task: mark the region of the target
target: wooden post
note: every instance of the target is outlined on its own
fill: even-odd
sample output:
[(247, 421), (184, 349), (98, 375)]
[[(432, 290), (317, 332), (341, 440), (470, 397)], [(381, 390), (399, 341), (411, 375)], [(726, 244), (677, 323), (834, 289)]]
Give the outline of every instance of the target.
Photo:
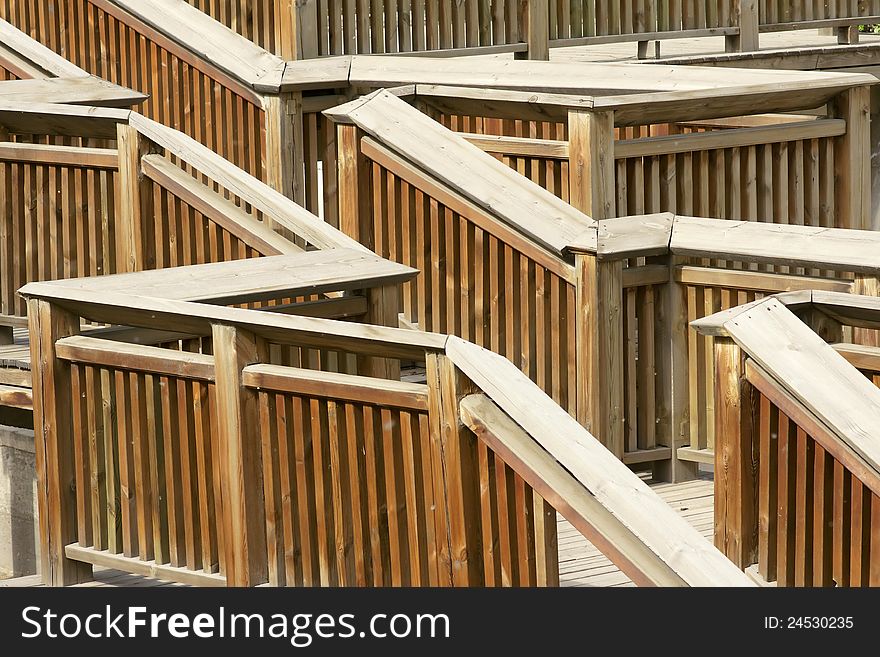
[(544, 60), (549, 60), (549, 32), (548, 15), (549, 9), (548, 0), (520, 0), (520, 15), (521, 33), (524, 37), (528, 47), (527, 51), (515, 53), (515, 59)]
[(276, 43), (275, 54), (286, 60), (296, 60), (317, 58), (319, 54), (318, 37), (317, 0), (274, 0), (278, 4), (275, 28)]
[(572, 110), (568, 112), (569, 132), (569, 152), (570, 200), (572, 206), (597, 220), (615, 217), (614, 133), (614, 112), (596, 112), (577, 110)]
[(829, 117), (845, 119), (847, 126), (846, 133), (835, 139), (834, 149), (835, 169), (835, 204), (838, 223), (835, 228), (871, 229), (870, 210), (871, 170), (870, 153), (870, 91), (867, 86), (852, 87), (838, 95), (829, 105)]
[(219, 519), (223, 527), (227, 586), (255, 586), (268, 581), (268, 560), (266, 542), (265, 510), (263, 493), (259, 410), (257, 392), (242, 385), (242, 370), (249, 365), (264, 361), (264, 344), (253, 334), (231, 326), (216, 325), (212, 328), (215, 365), (220, 476), (223, 502)]
[[(855, 294), (869, 296), (880, 297), (880, 279), (876, 276), (856, 273), (852, 292)], [(867, 329), (852, 327), (852, 339), (854, 343), (867, 346), (880, 347), (880, 332), (876, 329)]]
[(576, 335), (577, 419), (584, 426), (618, 458), (622, 458), (624, 453), (624, 363), (622, 297), (622, 261), (601, 261), (592, 253), (575, 253), (575, 264), (577, 279)]
[(688, 327), (686, 287), (675, 280), (675, 268), (684, 262), (683, 258), (670, 255), (667, 259), (669, 270), (669, 281), (657, 300), (657, 332), (658, 356), (656, 364), (657, 374), (656, 379), (661, 395), (657, 408), (656, 440), (659, 445), (671, 447), (672, 453), (670, 461), (656, 463), (653, 474), (655, 479), (673, 482), (689, 481), (697, 477), (698, 463), (680, 460), (677, 453), (678, 448), (689, 444), (688, 349), (687, 345)]
[(838, 44), (845, 45), (858, 44), (860, 36), (858, 25), (844, 25), (837, 28), (836, 32)]
[(432, 443), (435, 516), (438, 559), (441, 565), (440, 586), (481, 586), (484, 582), (480, 523), (480, 496), (476, 449), (476, 436), (460, 421), (459, 402), (466, 395), (476, 391), (473, 385), (444, 354), (427, 354), (426, 361)]
[(757, 510), (758, 394), (745, 378), (743, 352), (731, 338), (715, 337), (715, 546), (743, 570), (757, 561), (758, 529)]
[(117, 273), (132, 272), (154, 269), (156, 265), (155, 223), (151, 182), (143, 175), (141, 168), (141, 158), (145, 155), (162, 150), (129, 125), (120, 123), (117, 127), (117, 145), (119, 162), (118, 175), (118, 192), (116, 196), (116, 219)]
[(265, 166), (268, 185), (305, 207), (304, 133), (301, 92), (286, 92), (278, 95), (264, 97), (264, 108), (266, 116), (266, 155)]
[(71, 364), (56, 357), (55, 348), (57, 340), (80, 333), (79, 317), (39, 299), (28, 299), (28, 305), (33, 391), (39, 534), (40, 538), (43, 582), (51, 586), (64, 586), (92, 580), (92, 565), (67, 559), (64, 546), (77, 541), (74, 442), (74, 430), (72, 408)]
[(363, 134), (355, 125), (337, 124), (339, 226), (340, 230), (370, 249), (374, 251), (374, 225), (372, 195), (372, 168), (368, 159), (361, 154), (360, 143)]
[(725, 36), (725, 52), (746, 52), (759, 50), (759, 15), (758, 0), (738, 0), (734, 8), (734, 25), (739, 28), (739, 34)]
[[(387, 285), (368, 289), (363, 292), (367, 299), (368, 306), (367, 315), (361, 319), (362, 323), (380, 326), (399, 327), (399, 285)], [(400, 361), (396, 359), (366, 356), (358, 356), (358, 375), (400, 381)]]

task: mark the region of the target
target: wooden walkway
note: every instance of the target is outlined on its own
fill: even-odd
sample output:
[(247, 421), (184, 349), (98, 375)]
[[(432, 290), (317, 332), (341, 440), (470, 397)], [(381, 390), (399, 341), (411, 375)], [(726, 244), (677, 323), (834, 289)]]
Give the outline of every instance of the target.
[[(564, 587), (634, 586), (632, 582), (613, 564), (563, 518), (558, 516), (558, 529), (560, 584)], [(713, 533), (713, 524), (714, 486), (710, 477), (680, 484), (659, 483), (650, 485), (656, 492), (702, 534), (711, 542)]]
[[(564, 519), (559, 517), (558, 525), (559, 535), (559, 554), (561, 585), (566, 587), (581, 586), (593, 587), (614, 586), (632, 586), (632, 582)], [(711, 479), (702, 479), (681, 484), (653, 484), (652, 488), (677, 511), (711, 541), (713, 530), (713, 483)], [(95, 568), (95, 581), (77, 586), (90, 587), (147, 587), (180, 585), (103, 568)], [(0, 587), (25, 587), (42, 586), (41, 580), (36, 576), (0, 581)]]

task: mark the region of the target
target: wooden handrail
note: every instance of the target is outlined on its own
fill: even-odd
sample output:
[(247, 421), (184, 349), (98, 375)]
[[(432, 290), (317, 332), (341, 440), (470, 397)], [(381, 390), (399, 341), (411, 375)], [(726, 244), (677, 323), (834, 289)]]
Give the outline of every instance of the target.
[(525, 179), (479, 149), (456, 137), (452, 132), (387, 92), (379, 91), (367, 97), (325, 112), (331, 118), (355, 123), (359, 128), (385, 146), (403, 156), (444, 184), (556, 253), (561, 254), (568, 245), (579, 241), (583, 233), (589, 233), (593, 223), (591, 219), (537, 185)]
[(726, 130), (625, 140), (615, 141), (614, 152), (615, 159), (652, 156), (750, 146), (763, 144), (834, 137), (846, 134), (846, 122), (841, 119), (819, 119), (793, 123), (781, 123), (777, 125), (757, 127), (737, 128)]
[[(573, 418), (551, 400), (507, 359), (458, 338), (450, 337), (446, 349), (447, 356), (485, 395), (464, 400), (462, 418), (507, 455), (516, 459), (524, 469), (519, 472), (537, 483), (541, 480), (565, 504), (591, 508), (589, 520), (578, 514), (578, 508), (567, 507), (578, 526), (590, 525), (587, 535), (598, 539), (602, 546), (622, 549), (612, 559), (642, 582), (667, 585), (676, 581), (693, 586), (752, 584), (733, 565), (711, 549), (697, 532), (658, 498), (640, 479), (610, 453)], [(649, 561), (629, 562), (633, 553), (646, 554), (645, 549), (652, 553)], [(633, 545), (632, 537), (636, 537), (640, 545)], [(607, 544), (610, 533), (615, 537)]]
[(880, 390), (853, 367), (840, 355), (782, 304), (774, 299), (767, 299), (730, 319), (725, 324), (727, 332), (743, 351), (775, 379), (783, 389), (837, 434), (839, 439), (875, 470), (880, 472), (880, 444), (875, 440), (880, 431)]
[(260, 211), (277, 226), (284, 228), (305, 239), (311, 244), (319, 248), (345, 248), (366, 251), (366, 247), (345, 235), (258, 179), (218, 156), (212, 151), (187, 135), (162, 125), (134, 112), (130, 116), (130, 125), (152, 141), (228, 190)]
[(89, 73), (78, 67), (40, 43), (32, 39), (7, 21), (0, 19), (0, 61), (5, 67), (9, 66), (18, 77), (27, 78), (45, 75), (63, 78), (84, 78), (89, 77)]
[(11, 142), (0, 142), (0, 161), (7, 162), (24, 162), (32, 164), (41, 164), (113, 170), (118, 168), (118, 152), (114, 149), (65, 146), (42, 144), (34, 144)]

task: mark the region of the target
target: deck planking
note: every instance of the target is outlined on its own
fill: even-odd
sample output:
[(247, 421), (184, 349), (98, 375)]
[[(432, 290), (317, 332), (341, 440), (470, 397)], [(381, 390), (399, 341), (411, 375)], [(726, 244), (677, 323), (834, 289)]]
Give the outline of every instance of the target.
[[(562, 516), (557, 516), (559, 556), (560, 585), (564, 587), (588, 587), (633, 586), (633, 582), (568, 522)], [(712, 479), (707, 477), (688, 482), (674, 484), (666, 483), (651, 483), (651, 488), (705, 537), (712, 542), (714, 527), (714, 487)]]

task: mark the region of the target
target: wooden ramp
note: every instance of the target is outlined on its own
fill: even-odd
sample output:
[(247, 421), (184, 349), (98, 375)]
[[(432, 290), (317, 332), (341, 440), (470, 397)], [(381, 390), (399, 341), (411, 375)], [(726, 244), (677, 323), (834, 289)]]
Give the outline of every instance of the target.
[[(558, 533), (560, 585), (566, 587), (634, 586), (631, 580), (622, 572), (565, 519), (558, 515)], [(680, 484), (658, 483), (650, 484), (654, 491), (711, 542), (713, 531), (713, 496), (714, 488), (712, 479), (708, 477)]]

